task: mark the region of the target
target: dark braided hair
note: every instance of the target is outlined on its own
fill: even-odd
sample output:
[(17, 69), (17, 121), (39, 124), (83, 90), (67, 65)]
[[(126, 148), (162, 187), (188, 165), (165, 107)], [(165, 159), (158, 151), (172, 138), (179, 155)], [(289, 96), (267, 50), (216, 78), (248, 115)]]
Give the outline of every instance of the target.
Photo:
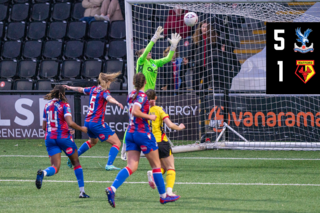
[(135, 100), (138, 95), (140, 89), (143, 88), (144, 84), (145, 86), (146, 79), (144, 75), (145, 74), (140, 73), (136, 74), (135, 73), (134, 79), (134, 83), (133, 81), (136, 91), (135, 95), (133, 96), (133, 100)]
[(66, 102), (67, 104), (67, 99), (65, 95), (65, 88), (61, 85), (56, 85), (53, 90), (49, 91), (51, 92), (47, 94), (44, 98), (46, 100), (51, 100), (55, 98), (62, 101), (62, 102)]

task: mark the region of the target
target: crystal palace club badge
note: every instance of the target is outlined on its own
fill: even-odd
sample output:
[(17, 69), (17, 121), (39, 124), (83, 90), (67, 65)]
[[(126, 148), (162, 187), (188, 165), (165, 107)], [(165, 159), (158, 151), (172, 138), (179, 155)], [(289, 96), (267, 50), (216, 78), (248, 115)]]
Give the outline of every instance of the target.
[(306, 44), (307, 43), (309, 43), (308, 37), (309, 35), (312, 31), (311, 29), (307, 29), (304, 33), (303, 35), (301, 32), (301, 28), (297, 28), (295, 31), (298, 38), (297, 41), (303, 44), (302, 45), (300, 48), (295, 42), (294, 47), (294, 51), (297, 52), (303, 53), (312, 52), (314, 51), (313, 44), (312, 42), (308, 48)]

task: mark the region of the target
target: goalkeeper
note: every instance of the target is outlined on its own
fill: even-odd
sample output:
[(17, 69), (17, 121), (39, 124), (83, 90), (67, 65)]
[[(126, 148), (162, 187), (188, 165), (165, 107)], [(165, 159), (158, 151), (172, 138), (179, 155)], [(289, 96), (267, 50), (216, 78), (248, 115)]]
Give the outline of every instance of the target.
[[(159, 59), (158, 59), (153, 60), (150, 52), (153, 46), (162, 35), (161, 34), (163, 31), (163, 27), (159, 26), (156, 31), (154, 35), (149, 43), (146, 48), (141, 49), (136, 52), (136, 55), (139, 57), (137, 61), (136, 69), (136, 73), (140, 73), (139, 72), (143, 73), (146, 78), (147, 84), (146, 82), (145, 89), (146, 92), (149, 89), (155, 89), (155, 86), (158, 72), (158, 68), (162, 67), (165, 64), (171, 61), (176, 49), (178, 44), (181, 39), (180, 35), (176, 33), (172, 34), (171, 39), (168, 38), (168, 42), (169, 41), (171, 45), (169, 53), (166, 57)], [(123, 145), (121, 153), (121, 158), (122, 160), (126, 160), (125, 148), (125, 142), (123, 139)], [(126, 135), (126, 133), (125, 132), (124, 139)]]
[(159, 25), (155, 34), (147, 46), (147, 47), (136, 52), (136, 55), (139, 57), (137, 61), (136, 70), (137, 73), (141, 72), (145, 75), (147, 82), (146, 86), (145, 87), (145, 92), (149, 89), (155, 89), (156, 80), (157, 78), (158, 68), (162, 67), (165, 64), (171, 61), (176, 49), (178, 44), (181, 39), (180, 35), (176, 33), (172, 35), (171, 39), (168, 38), (168, 42), (169, 41), (171, 45), (169, 54), (164, 58), (158, 59), (153, 60), (150, 52), (153, 46), (161, 36), (162, 31), (163, 33), (163, 28)]
[[(154, 121), (149, 120), (149, 125), (158, 145), (159, 156), (161, 161), (161, 171), (163, 175), (166, 171), (166, 191), (169, 196), (175, 196), (172, 191), (175, 182), (176, 172), (175, 173), (174, 159), (171, 148), (166, 135), (164, 131), (164, 127), (163, 122), (170, 128), (174, 130), (183, 130), (185, 127), (183, 123), (178, 126), (171, 121), (168, 114), (163, 111), (162, 107), (156, 106), (155, 102), (156, 102), (157, 98), (155, 90), (150, 89), (146, 91), (146, 92), (150, 105), (149, 115), (156, 115), (156, 120)], [(147, 174), (150, 187), (154, 189), (156, 185), (153, 179), (152, 171), (148, 171)]]

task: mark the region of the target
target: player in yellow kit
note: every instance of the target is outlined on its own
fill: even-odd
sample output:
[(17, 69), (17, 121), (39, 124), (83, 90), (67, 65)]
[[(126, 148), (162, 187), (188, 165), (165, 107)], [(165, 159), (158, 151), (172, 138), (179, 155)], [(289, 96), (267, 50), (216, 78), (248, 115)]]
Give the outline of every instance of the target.
[[(175, 182), (176, 172), (175, 173), (174, 159), (171, 148), (170, 144), (166, 135), (164, 131), (164, 127), (163, 122), (170, 128), (176, 130), (181, 130), (185, 128), (184, 124), (181, 124), (178, 126), (171, 121), (168, 114), (165, 113), (161, 107), (154, 105), (157, 98), (155, 91), (149, 88), (146, 92), (149, 102), (150, 106), (149, 115), (156, 115), (156, 121), (149, 121), (150, 126), (153, 134), (158, 144), (159, 155), (161, 162), (161, 171), (163, 175), (166, 171), (166, 191), (169, 196), (174, 195), (172, 191)], [(151, 188), (155, 189), (155, 183), (152, 177), (152, 170), (147, 172), (148, 177), (148, 181)]]

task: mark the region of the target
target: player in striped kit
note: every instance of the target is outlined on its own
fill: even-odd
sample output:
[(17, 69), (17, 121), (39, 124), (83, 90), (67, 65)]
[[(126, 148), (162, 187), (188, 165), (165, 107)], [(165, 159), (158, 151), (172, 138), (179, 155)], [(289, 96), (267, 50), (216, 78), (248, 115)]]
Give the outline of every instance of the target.
[(112, 185), (106, 189), (109, 204), (113, 207), (115, 207), (115, 203), (114, 199), (116, 191), (129, 176), (137, 170), (140, 158), (140, 152), (143, 152), (148, 160), (152, 168), (154, 181), (160, 195), (160, 204), (177, 201), (181, 196), (171, 196), (167, 195), (161, 171), (161, 163), (159, 158), (158, 147), (157, 143), (149, 127), (148, 120), (156, 120), (156, 115), (149, 115), (149, 102), (146, 95), (143, 91), (146, 84), (146, 77), (141, 73), (137, 73), (134, 78), (134, 82), (135, 90), (130, 93), (127, 100), (130, 118), (130, 122), (126, 137), (127, 166), (119, 172)]
[(59, 85), (54, 88), (50, 93), (45, 96), (45, 100), (52, 100), (45, 105), (43, 117), (43, 121), (42, 128), (46, 131), (45, 138), (45, 143), (51, 163), (51, 166), (44, 170), (38, 170), (36, 179), (35, 183), (37, 188), (40, 189), (42, 185), (42, 181), (45, 176), (52, 176), (58, 172), (61, 164), (61, 151), (62, 149), (69, 158), (71, 162), (74, 167), (74, 171), (77, 179), (80, 191), (79, 198), (89, 198), (89, 196), (85, 194), (84, 187), (83, 171), (79, 161), (78, 156), (77, 147), (73, 140), (68, 127), (87, 133), (87, 127), (81, 127), (72, 121), (70, 107), (65, 96), (65, 91), (64, 87)]
[[(89, 140), (84, 143), (78, 150), (79, 156), (97, 144), (99, 139), (101, 142), (106, 141), (113, 145), (112, 146), (109, 152), (108, 161), (105, 167), (106, 171), (117, 170), (121, 170), (118, 168), (112, 165), (120, 149), (121, 143), (118, 137), (110, 128), (104, 121), (105, 115), (106, 106), (108, 102), (118, 105), (123, 110), (123, 105), (113, 98), (110, 94), (109, 90), (107, 90), (110, 86), (110, 84), (121, 74), (121, 72), (110, 74), (100, 73), (99, 78), (99, 85), (91, 87), (84, 88), (80, 87), (73, 87), (65, 85), (63, 86), (69, 90), (73, 90), (82, 93), (86, 95), (90, 95), (90, 100), (88, 112), (86, 116), (85, 123), (84, 125), (88, 128), (88, 132)], [(72, 165), (69, 159), (68, 161), (68, 165), (71, 169)]]
[[(157, 98), (155, 90), (150, 89), (145, 92), (151, 105), (149, 112), (150, 115), (156, 115), (157, 117), (155, 121), (149, 121), (153, 133), (155, 137), (159, 147), (158, 149), (162, 167), (161, 170), (162, 174), (166, 173), (166, 190), (168, 195), (176, 195), (172, 192), (175, 181), (176, 173), (174, 163), (174, 159), (171, 147), (167, 137), (164, 131), (164, 127), (163, 122), (170, 128), (174, 130), (182, 130), (186, 128), (182, 123), (178, 126), (171, 121), (168, 114), (165, 113), (162, 107), (156, 106), (156, 102)], [(148, 181), (151, 188), (155, 189), (155, 183), (152, 175), (152, 171), (147, 171)]]

